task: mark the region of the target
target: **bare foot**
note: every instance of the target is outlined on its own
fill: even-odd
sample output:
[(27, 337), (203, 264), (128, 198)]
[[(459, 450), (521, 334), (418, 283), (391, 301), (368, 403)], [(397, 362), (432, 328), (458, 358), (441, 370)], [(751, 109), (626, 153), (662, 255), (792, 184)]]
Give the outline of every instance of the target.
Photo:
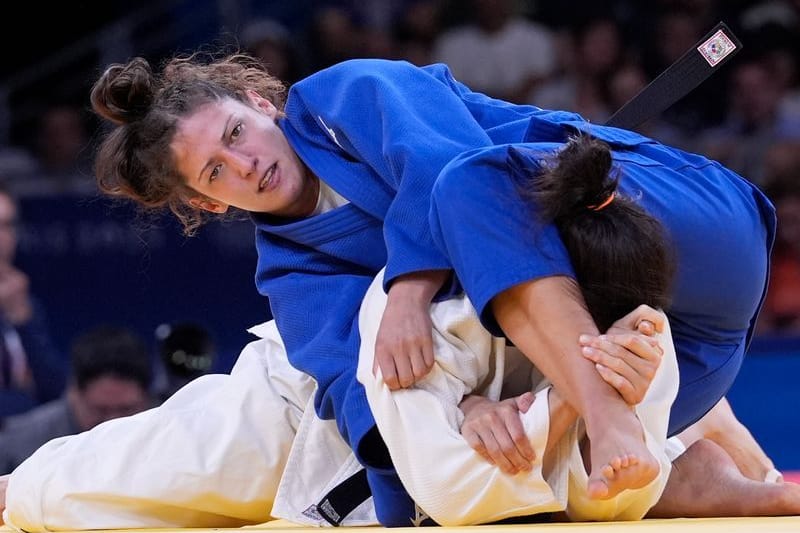
[(654, 456), (650, 453), (645, 444), (642, 427), (634, 412), (625, 406), (618, 412), (617, 416), (607, 416), (601, 424), (602, 428), (600, 433), (592, 434), (587, 422), (587, 435), (589, 443), (589, 481), (587, 490), (591, 499), (611, 499), (625, 489), (637, 489), (645, 486), (655, 479), (660, 471), (660, 465)]
[(690, 518), (758, 516), (783, 516), (800, 514), (800, 485), (788, 482), (778, 484), (755, 481), (744, 476), (739, 470), (735, 462), (722, 447), (707, 439), (702, 439), (693, 444), (673, 462), (673, 467), (663, 495), (647, 516), (651, 518), (667, 518), (686, 517)]

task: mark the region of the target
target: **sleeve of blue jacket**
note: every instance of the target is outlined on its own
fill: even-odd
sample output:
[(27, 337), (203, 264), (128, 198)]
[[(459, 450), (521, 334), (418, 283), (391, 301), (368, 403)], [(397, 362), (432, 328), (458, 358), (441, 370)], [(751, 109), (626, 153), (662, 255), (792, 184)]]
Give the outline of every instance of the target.
[(568, 253), (554, 224), (541, 225), (537, 222), (534, 209), (520, 194), (515, 176), (516, 170), (534, 168), (538, 160), (558, 148), (557, 144), (542, 143), (533, 145), (499, 145), (467, 152), (452, 161), (443, 171), (433, 190), (430, 214), (430, 222), (434, 239), (451, 260), (454, 270), (485, 326), (495, 335), (503, 335), (493, 316), (489, 305), (493, 297), (512, 286), (534, 279), (557, 275), (575, 277)]
[(494, 144), (486, 130), (511, 121), (518, 121), (539, 109), (532, 106), (515, 106), (474, 93), (453, 79), (446, 67), (439, 65), (421, 68), (404, 61), (370, 60), (350, 60), (319, 72), (292, 86), (292, 98), (303, 106), (350, 156), (369, 165), (395, 193), (385, 215), (384, 232), (388, 255), (385, 286), (401, 275), (422, 270), (450, 268), (449, 261), (433, 243), (427, 218), (432, 187), (442, 168), (452, 159), (465, 151)]

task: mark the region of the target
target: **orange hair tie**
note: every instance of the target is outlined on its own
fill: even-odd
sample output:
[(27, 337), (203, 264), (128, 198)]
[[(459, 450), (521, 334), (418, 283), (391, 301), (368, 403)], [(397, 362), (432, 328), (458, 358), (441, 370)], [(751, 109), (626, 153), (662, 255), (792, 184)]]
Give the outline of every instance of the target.
[(597, 205), (592, 205), (586, 207), (593, 211), (599, 211), (603, 209), (609, 205), (614, 199), (616, 195), (616, 191), (612, 191), (612, 193), (601, 203)]

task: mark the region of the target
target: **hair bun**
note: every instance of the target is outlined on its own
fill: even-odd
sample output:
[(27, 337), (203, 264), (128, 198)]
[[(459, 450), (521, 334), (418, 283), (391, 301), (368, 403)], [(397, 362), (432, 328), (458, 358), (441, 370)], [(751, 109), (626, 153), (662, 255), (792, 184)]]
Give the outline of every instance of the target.
[(125, 64), (113, 64), (109, 66), (100, 78), (94, 85), (91, 92), (91, 101), (93, 109), (101, 116), (117, 124), (123, 124), (135, 121), (146, 115), (153, 101), (156, 89), (156, 84), (151, 67), (145, 59), (137, 57)]

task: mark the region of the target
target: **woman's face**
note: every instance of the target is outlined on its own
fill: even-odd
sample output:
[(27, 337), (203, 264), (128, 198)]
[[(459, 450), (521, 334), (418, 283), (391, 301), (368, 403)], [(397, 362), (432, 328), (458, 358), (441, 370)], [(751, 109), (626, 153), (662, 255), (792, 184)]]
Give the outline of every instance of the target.
[(300, 217), (309, 215), (316, 205), (318, 190), (317, 182), (290, 146), (285, 136), (275, 122), (279, 111), (267, 100), (253, 94), (249, 96), (253, 106), (229, 98), (202, 106), (191, 115), (181, 121), (171, 146), (179, 170), (186, 180), (187, 186), (201, 194), (189, 201), (194, 207), (222, 214), (230, 206), (252, 212), (259, 212), (288, 217)]

